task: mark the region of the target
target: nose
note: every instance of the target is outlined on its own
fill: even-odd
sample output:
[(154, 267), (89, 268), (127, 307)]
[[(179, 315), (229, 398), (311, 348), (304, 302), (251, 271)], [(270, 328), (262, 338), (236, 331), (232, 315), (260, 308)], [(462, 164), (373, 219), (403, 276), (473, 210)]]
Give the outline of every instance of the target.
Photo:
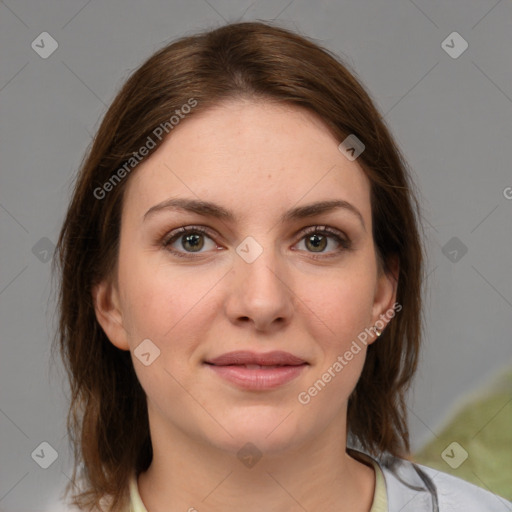
[(225, 304), (225, 311), (231, 321), (239, 326), (246, 324), (251, 325), (258, 332), (269, 332), (281, 329), (290, 323), (295, 307), (296, 298), (292, 288), (290, 273), (286, 270), (286, 264), (270, 249), (265, 248), (259, 257), (250, 263), (237, 255), (232, 269), (233, 273), (227, 300)]

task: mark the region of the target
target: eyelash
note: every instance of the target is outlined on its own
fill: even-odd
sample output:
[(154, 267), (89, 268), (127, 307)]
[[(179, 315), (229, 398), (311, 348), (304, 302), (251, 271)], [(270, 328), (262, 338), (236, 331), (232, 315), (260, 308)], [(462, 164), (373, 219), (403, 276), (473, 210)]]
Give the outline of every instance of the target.
[[(341, 232), (328, 226), (311, 226), (304, 229), (301, 233), (300, 241), (309, 235), (318, 234), (331, 237), (341, 246), (341, 249), (337, 249), (335, 254), (319, 256), (314, 253), (310, 253), (313, 259), (324, 259), (334, 257), (343, 250), (347, 251), (351, 249), (351, 241), (343, 236)], [(194, 233), (204, 234), (213, 240), (213, 233), (208, 229), (202, 226), (188, 226), (179, 228), (170, 232), (162, 241), (162, 246), (167, 250), (176, 256), (191, 259), (197, 257), (200, 253), (185, 253), (172, 249), (169, 247), (173, 242), (186, 235)]]

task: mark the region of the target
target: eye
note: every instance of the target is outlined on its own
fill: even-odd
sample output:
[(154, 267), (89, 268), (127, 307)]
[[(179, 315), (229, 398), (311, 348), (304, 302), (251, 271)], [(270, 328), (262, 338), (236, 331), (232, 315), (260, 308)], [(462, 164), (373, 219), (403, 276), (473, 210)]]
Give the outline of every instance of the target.
[[(324, 252), (333, 253), (331, 252), (338, 253), (351, 248), (351, 243), (349, 239), (342, 234), (342, 232), (327, 226), (311, 226), (305, 230), (303, 237), (299, 243), (303, 241), (307, 251), (314, 253), (319, 253), (323, 254)], [(329, 244), (329, 239), (334, 240), (337, 245), (333, 251), (324, 251)], [(334, 255), (332, 254), (320, 257), (329, 257)], [(314, 258), (318, 258), (318, 256), (313, 256)]]
[[(201, 226), (188, 226), (186, 227), (181, 227), (173, 231), (163, 240), (162, 245), (171, 252), (180, 257), (194, 257), (188, 254), (199, 253), (205, 246), (205, 238), (210, 240), (211, 244), (210, 249), (214, 249), (218, 246), (213, 242), (212, 238), (208, 235), (209, 231), (205, 228)], [(183, 252), (172, 246), (175, 244), (186, 252)]]
[[(166, 236), (162, 242), (163, 247), (179, 257), (194, 258), (194, 253), (200, 254), (206, 252), (201, 250), (204, 249), (208, 250), (208, 244), (204, 242), (206, 238), (210, 243), (210, 251), (219, 247), (213, 240), (214, 235), (206, 228), (202, 226), (188, 226), (178, 228), (172, 231)], [(312, 257), (316, 259), (331, 257), (336, 255), (345, 250), (350, 250), (351, 246), (351, 242), (341, 231), (325, 226), (312, 226), (303, 230), (301, 239), (299, 243), (303, 242), (307, 252), (313, 253)], [(329, 240), (333, 240), (337, 246), (329, 250), (325, 250), (330, 245)]]

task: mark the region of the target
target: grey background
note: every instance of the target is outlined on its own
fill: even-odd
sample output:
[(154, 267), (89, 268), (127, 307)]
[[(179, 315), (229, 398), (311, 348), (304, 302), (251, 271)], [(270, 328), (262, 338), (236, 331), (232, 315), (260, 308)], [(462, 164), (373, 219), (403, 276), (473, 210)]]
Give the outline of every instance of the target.
[[(0, 193), (1, 264), (0, 271), (1, 358), (0, 363), (0, 511), (58, 511), (58, 495), (71, 473), (65, 426), (66, 400), (64, 372), (50, 366), (50, 348), (54, 318), (49, 258), (69, 199), (69, 186), (103, 114), (129, 73), (161, 46), (174, 38), (229, 21), (277, 18), (283, 26), (301, 32), (336, 52), (355, 70), (372, 95), (408, 161), (421, 194), (429, 258), (425, 316), (427, 325), (421, 366), (409, 402), (414, 450), (438, 432), (466, 394), (491, 381), (494, 375), (511, 363), (512, 263), (511, 222), (512, 188), (512, 3), (506, 0), (438, 1), (415, 0), (371, 1), (241, 0), (111, 1), (85, 0), (61, 1), (7, 0), (0, 3), (1, 188)], [(42, 469), (30, 456), (43, 440), (51, 444), (60, 455), (48, 469)], [(45, 30), (59, 43), (56, 51), (44, 60), (32, 49), (31, 44)], [(455, 30), (470, 44), (467, 50), (454, 59), (440, 45)], [(441, 250), (455, 236), (468, 252), (457, 261), (451, 261)]]

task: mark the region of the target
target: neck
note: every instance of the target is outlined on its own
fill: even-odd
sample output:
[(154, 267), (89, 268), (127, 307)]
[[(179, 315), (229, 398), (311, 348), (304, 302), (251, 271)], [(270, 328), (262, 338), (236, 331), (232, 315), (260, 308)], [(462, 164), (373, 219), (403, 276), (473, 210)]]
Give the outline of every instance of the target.
[(234, 511), (259, 512), (263, 509), (270, 512), (332, 510), (343, 512), (370, 511), (374, 492), (375, 478), (373, 469), (349, 456), (345, 451), (346, 435), (340, 428), (328, 428), (320, 435), (301, 445), (279, 452), (263, 453), (259, 461), (257, 454), (247, 450), (247, 457), (238, 458), (236, 453), (231, 453), (192, 438), (184, 432), (154, 422), (151, 426), (151, 437), (153, 445), (153, 460), (147, 471), (138, 476), (138, 487), (141, 498), (149, 512), (195, 511)]

